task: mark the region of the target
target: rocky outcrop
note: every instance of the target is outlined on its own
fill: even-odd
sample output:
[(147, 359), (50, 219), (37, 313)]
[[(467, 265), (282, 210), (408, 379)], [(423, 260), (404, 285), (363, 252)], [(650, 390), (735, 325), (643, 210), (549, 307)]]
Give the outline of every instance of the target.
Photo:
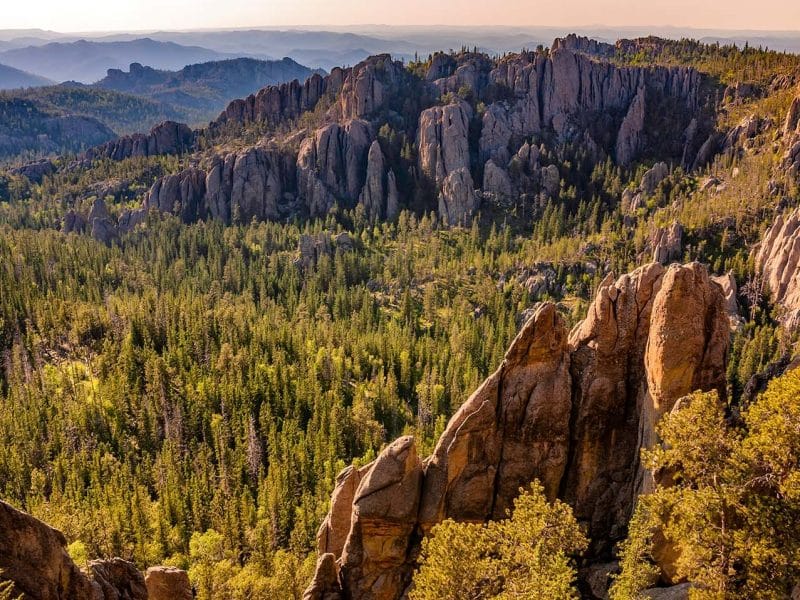
[(141, 157), (183, 153), (191, 150), (194, 145), (194, 133), (187, 125), (170, 121), (166, 121), (154, 126), (148, 134), (135, 134), (122, 137), (91, 149), (86, 152), (86, 158), (91, 160), (105, 158), (117, 161), (133, 157)]
[(578, 52), (592, 56), (604, 58), (612, 58), (616, 52), (616, 46), (572, 33), (563, 38), (556, 38), (553, 43), (552, 50), (566, 49), (574, 52)]
[(793, 100), (784, 123), (783, 130), (784, 136), (786, 140), (786, 150), (781, 163), (782, 168), (795, 178), (800, 172), (800, 95)]
[(376, 139), (371, 145), (368, 154), (366, 173), (366, 180), (362, 191), (359, 197), (359, 203), (363, 206), (368, 219), (372, 221), (391, 220), (395, 219), (399, 213), (399, 196), (394, 172), (387, 169), (384, 156), (379, 143)]
[(483, 192), (499, 200), (507, 198), (512, 195), (512, 181), (507, 171), (498, 165), (491, 159), (485, 163), (484, 169)]
[(258, 122), (263, 122), (274, 125), (299, 117), (303, 113), (314, 109), (321, 98), (329, 88), (328, 79), (316, 73), (301, 83), (297, 80), (275, 86), (268, 86), (245, 98), (232, 101), (210, 126), (212, 130), (220, 128), (226, 124), (230, 123), (241, 125)]
[(787, 323), (797, 322), (800, 311), (800, 208), (790, 213), (778, 215), (772, 225), (764, 236), (755, 257), (756, 265), (762, 276), (764, 291), (769, 293), (771, 300), (785, 309)]
[(636, 94), (620, 127), (617, 137), (615, 152), (617, 163), (624, 166), (629, 165), (636, 157), (641, 149), (645, 124), (646, 96), (645, 87), (640, 87)]
[(115, 225), (104, 201), (101, 197), (94, 201), (87, 219), (87, 226), (90, 233), (93, 238), (107, 245), (109, 245), (118, 238), (118, 233)]
[(145, 584), (145, 579), (141, 572), (136, 569), (135, 565), (118, 557), (106, 560), (97, 560), (89, 562), (87, 569), (94, 588), (100, 591), (100, 597), (106, 600), (148, 600), (148, 590)]
[(357, 201), (365, 183), (367, 155), (372, 142), (372, 133), (367, 122), (358, 119), (349, 121), (342, 125), (334, 123), (317, 130), (314, 135), (303, 141), (297, 159), (297, 189), (311, 216), (324, 216), (338, 200), (351, 205)]
[(343, 120), (359, 119), (372, 116), (386, 105), (393, 95), (397, 93), (398, 87), (404, 76), (404, 68), (402, 63), (393, 61), (390, 55), (383, 54), (371, 57), (352, 68), (345, 77), (339, 97), (339, 115)]
[(304, 592), (301, 600), (342, 600), (343, 596), (338, 579), (338, 570), (335, 556), (330, 553), (326, 553), (320, 555), (316, 565), (314, 577), (308, 588)]
[(41, 183), (45, 177), (56, 172), (56, 166), (51, 160), (43, 159), (38, 161), (32, 162), (9, 170), (11, 173), (25, 177), (34, 183)]
[(423, 467), (417, 453), (413, 437), (408, 436), (396, 440), (381, 453), (364, 476), (357, 489), (352, 504), (352, 521), (341, 559), (342, 568), (341, 577), (342, 585), (349, 597), (377, 600), (387, 600), (398, 597), (410, 583), (408, 563), (412, 535), (415, 531)]
[(177, 215), (186, 223), (191, 223), (204, 216), (205, 211), (204, 202), (206, 191), (206, 176), (204, 172), (195, 168), (190, 168), (176, 174), (166, 176), (156, 181), (150, 189), (143, 204), (144, 209), (153, 209)]
[(28, 514), (18, 510), (0, 500), (0, 571), (3, 579), (13, 582), (13, 597), (21, 596), (23, 600), (148, 600), (148, 593), (143, 576), (132, 563), (119, 558), (91, 561), (85, 573), (76, 566), (66, 551), (67, 541), (63, 534)]
[(469, 137), (469, 124), (472, 117), (472, 108), (464, 101), (457, 101), (448, 105), (433, 107), (422, 112), (419, 119), (418, 140), (419, 170), (434, 182), (439, 192), (439, 216), (451, 225), (463, 225), (472, 215), (477, 208), (478, 202), (470, 170)]
[(156, 566), (148, 568), (144, 577), (147, 593), (148, 600), (192, 600), (194, 596), (187, 572), (173, 567)]
[(88, 579), (71, 560), (66, 551), (67, 542), (63, 534), (29, 515), (13, 508), (0, 500), (0, 569), (4, 578), (15, 583), (14, 594), (22, 594), (25, 600), (63, 600), (77, 598), (93, 599), (93, 589)]
[(669, 176), (669, 168), (665, 162), (659, 162), (643, 174), (640, 187), (643, 193), (649, 196), (653, 194), (660, 183)]
[[(401, 598), (412, 571), (419, 538), (444, 519), (475, 522), (503, 518), (521, 487), (538, 478), (549, 498), (561, 497), (573, 506), (576, 516), (587, 525), (595, 556), (602, 556), (616, 540), (622, 539), (638, 493), (651, 488), (653, 478), (638, 462), (640, 450), (656, 444), (655, 423), (681, 397), (695, 389), (724, 391), (729, 329), (722, 289), (711, 280), (705, 268), (697, 263), (666, 267), (653, 263), (615, 281), (609, 276), (602, 284), (585, 320), (569, 334), (554, 304), (540, 304), (510, 346), (501, 366), (476, 390), (451, 419), (430, 457), (419, 463), (411, 438), (400, 438), (360, 472), (348, 471), (339, 476), (331, 513), (320, 533), (320, 549), (335, 559), (341, 534), (348, 530), (343, 552), (338, 562), (341, 593), (350, 598)], [(361, 478), (350, 506), (349, 520), (343, 509), (357, 476)]]
[(663, 264), (667, 264), (681, 259), (682, 253), (682, 243), (684, 230), (680, 223), (676, 222), (667, 228), (658, 228), (654, 233), (651, 239), (650, 243), (653, 250), (653, 261)]
[(467, 168), (462, 167), (449, 173), (443, 182), (438, 199), (438, 213), (445, 223), (452, 226), (466, 226), (478, 206), (478, 199), (470, 172)]
[(735, 331), (741, 328), (744, 324), (744, 320), (740, 314), (737, 297), (738, 293), (738, 287), (732, 271), (722, 275), (712, 277), (712, 281), (718, 285), (722, 289), (725, 302), (725, 309), (729, 319), (731, 330)]

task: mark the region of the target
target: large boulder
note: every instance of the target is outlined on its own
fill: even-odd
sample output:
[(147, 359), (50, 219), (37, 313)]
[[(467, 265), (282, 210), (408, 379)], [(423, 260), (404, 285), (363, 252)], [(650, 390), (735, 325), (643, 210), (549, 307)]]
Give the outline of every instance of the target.
[(174, 567), (156, 566), (147, 569), (144, 579), (149, 600), (193, 600), (193, 590), (187, 572)]

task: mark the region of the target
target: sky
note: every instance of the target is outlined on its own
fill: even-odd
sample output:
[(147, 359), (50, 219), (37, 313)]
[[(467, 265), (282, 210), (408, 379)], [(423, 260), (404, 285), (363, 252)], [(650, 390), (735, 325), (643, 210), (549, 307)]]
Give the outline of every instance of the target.
[(35, 10), (30, 3), (17, 0), (3, 0), (0, 12), (0, 28), (37, 28), (68, 32), (246, 27), (331, 26), (362, 25), (366, 24), (475, 26), (479, 25), (550, 26), (668, 26), (722, 29), (800, 30), (800, 0), (792, 0), (591, 0), (157, 0), (34, 0)]

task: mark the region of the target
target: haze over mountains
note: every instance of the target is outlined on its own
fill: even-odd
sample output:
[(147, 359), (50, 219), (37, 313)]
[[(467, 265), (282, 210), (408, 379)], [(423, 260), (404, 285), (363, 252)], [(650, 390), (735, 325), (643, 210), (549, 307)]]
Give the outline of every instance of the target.
[[(340, 27), (275, 29), (267, 28), (190, 31), (162, 31), (63, 33), (41, 30), (0, 30), (0, 63), (58, 81), (73, 80), (90, 83), (102, 78), (108, 68), (124, 68), (135, 62), (158, 69), (177, 70), (188, 64), (239, 57), (248, 57), (270, 60), (288, 57), (311, 68), (331, 69), (337, 66), (353, 65), (371, 55), (386, 53), (407, 61), (417, 54), (424, 56), (438, 50), (457, 49), (466, 45), (494, 55), (548, 44), (553, 39), (568, 32), (562, 27), (451, 27), (436, 25), (424, 27), (363, 25), (345, 28)], [(654, 35), (672, 38), (688, 37), (707, 43), (732, 43), (766, 47), (779, 51), (800, 52), (800, 37), (793, 31), (742, 31), (669, 27), (623, 27), (591, 26), (572, 30), (600, 41), (612, 42), (617, 39)]]

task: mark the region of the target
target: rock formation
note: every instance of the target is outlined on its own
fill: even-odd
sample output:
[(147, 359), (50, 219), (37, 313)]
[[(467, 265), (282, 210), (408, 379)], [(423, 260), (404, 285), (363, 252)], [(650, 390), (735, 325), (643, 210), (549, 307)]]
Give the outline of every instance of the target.
[(359, 197), (359, 203), (364, 207), (367, 217), (372, 221), (393, 220), (399, 213), (399, 196), (394, 172), (386, 168), (384, 155), (379, 143), (376, 139), (371, 145), (368, 154), (365, 184)]
[[(66, 551), (67, 541), (63, 534), (31, 516), (0, 500), (0, 571), (3, 579), (13, 582), (13, 597), (21, 596), (23, 600), (149, 600), (191, 600), (192, 594), (186, 572), (166, 567), (156, 567), (148, 570), (148, 578), (153, 581), (153, 592), (150, 584), (134, 564), (119, 558), (90, 561), (84, 573), (76, 566)], [(158, 595), (168, 587), (170, 592)], [(170, 584), (166, 587), (162, 583), (168, 580)]]
[(439, 192), (439, 215), (450, 225), (462, 225), (470, 218), (477, 207), (477, 199), (470, 170), (469, 136), (469, 124), (472, 117), (472, 108), (465, 101), (457, 101), (445, 106), (433, 107), (424, 111), (420, 115), (417, 140), (420, 171), (434, 182)]
[(355, 203), (362, 191), (366, 176), (366, 162), (372, 139), (372, 134), (368, 123), (358, 118), (341, 125), (334, 123), (317, 130), (314, 135), (303, 141), (297, 159), (297, 189), (311, 216), (324, 216), (337, 200), (343, 200), (348, 203)]
[(800, 172), (800, 94), (793, 101), (788, 112), (783, 128), (784, 137), (786, 138), (786, 151), (783, 157), (782, 164), (783, 169), (789, 172), (792, 176), (796, 177)]
[[(602, 556), (624, 533), (638, 493), (652, 488), (652, 477), (638, 462), (639, 451), (656, 443), (655, 424), (684, 395), (696, 389), (724, 391), (729, 329), (723, 292), (700, 264), (662, 266), (656, 262), (615, 280), (608, 276), (601, 286), (585, 320), (569, 334), (553, 303), (540, 304), (512, 343), (501, 365), (452, 416), (432, 455), (420, 463), (411, 437), (402, 438), (387, 447), (376, 461), (359, 470), (347, 469), (338, 477), (330, 512), (319, 532), (320, 569), (307, 597), (320, 598), (321, 590), (353, 599), (392, 599), (402, 597), (410, 578), (420, 538), (445, 518), (474, 522), (503, 518), (521, 487), (538, 478), (549, 498), (561, 497), (573, 506), (576, 516), (587, 525), (595, 556)], [(330, 571), (335, 558), (338, 576), (333, 583)]]
[(148, 568), (145, 575), (144, 580), (147, 591), (147, 596), (149, 600), (193, 600), (193, 591), (189, 580), (188, 575), (185, 571), (172, 567), (157, 566)]
[(764, 236), (755, 257), (756, 265), (763, 278), (763, 289), (770, 294), (772, 301), (782, 306), (786, 312), (786, 322), (790, 325), (796, 324), (800, 315), (800, 208), (790, 213), (778, 215), (770, 228)]
[(650, 242), (653, 252), (653, 261), (663, 264), (668, 264), (681, 258), (682, 252), (683, 228), (680, 223), (676, 222), (667, 228), (660, 228), (655, 231)]
[[(481, 198), (499, 201), (516, 196), (557, 195), (561, 184), (557, 165), (540, 166), (538, 148), (530, 148), (533, 136), (548, 142), (576, 142), (594, 157), (615, 156), (618, 163), (627, 166), (661, 146), (670, 147), (670, 159), (703, 164), (713, 156), (719, 141), (712, 135), (698, 152), (696, 146), (707, 135), (710, 121), (704, 113), (703, 78), (694, 69), (678, 67), (619, 67), (608, 60), (613, 47), (574, 35), (555, 41), (551, 52), (524, 52), (493, 59), (481, 53), (435, 54), (423, 78), (415, 76), (388, 55), (373, 56), (351, 68), (334, 70), (326, 78), (315, 74), (302, 84), (296, 81), (263, 89), (245, 99), (233, 101), (207, 129), (196, 132), (172, 121), (160, 124), (149, 133), (126, 136), (87, 151), (86, 158), (122, 159), (194, 151), (190, 164), (154, 183), (142, 208), (169, 212), (188, 222), (211, 218), (229, 222), (302, 216), (323, 217), (336, 205), (350, 209), (360, 202), (369, 220), (394, 219), (402, 205), (420, 205), (426, 210), (438, 208), (441, 220), (452, 225), (466, 225), (479, 208)], [(214, 155), (199, 149), (195, 139), (225, 140), (240, 126), (265, 123), (266, 137), (251, 146)], [(387, 157), (375, 140), (382, 126), (390, 126), (399, 139), (416, 143), (416, 168), (403, 162), (387, 167)], [(676, 116), (655, 141), (645, 125), (651, 111), (672, 105)], [(665, 163), (657, 163), (641, 183), (647, 195), (664, 176)], [(144, 212), (130, 211), (118, 225), (119, 234), (144, 221)], [(311, 129), (301, 129), (297, 119), (312, 110)], [(474, 107), (486, 106), (477, 119)], [(108, 228), (99, 235), (113, 236)]]
[(169, 154), (178, 154), (192, 150), (194, 143), (194, 133), (187, 125), (170, 121), (166, 121), (154, 126), (148, 134), (135, 134), (119, 138), (93, 148), (86, 152), (86, 158), (90, 160), (104, 158), (115, 160), (121, 160), (133, 157), (142, 157)]
[(645, 87), (640, 87), (636, 94), (620, 127), (617, 138), (615, 152), (617, 163), (625, 166), (629, 165), (638, 154), (641, 148), (645, 123), (646, 97)]

